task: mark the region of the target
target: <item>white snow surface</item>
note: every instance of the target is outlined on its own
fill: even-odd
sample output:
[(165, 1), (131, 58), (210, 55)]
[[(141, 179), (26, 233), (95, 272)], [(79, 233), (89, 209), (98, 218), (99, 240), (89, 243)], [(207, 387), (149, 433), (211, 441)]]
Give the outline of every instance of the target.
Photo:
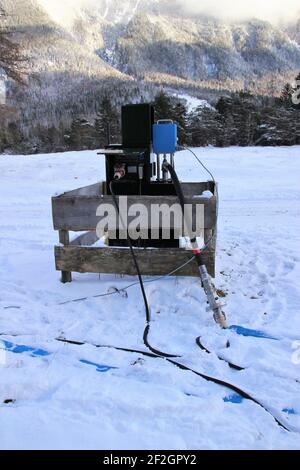
[[(300, 276), (299, 261), (300, 231), (300, 148), (258, 148), (196, 149), (197, 154), (213, 172), (219, 184), (220, 199), (216, 286), (227, 294), (225, 298), (228, 323), (263, 330), (281, 339), (277, 341), (238, 336), (235, 332), (219, 330), (206, 308), (205, 297), (198, 279), (170, 278), (145, 285), (153, 318), (150, 335), (152, 345), (164, 351), (181, 355), (180, 361), (200, 371), (232, 382), (251, 393), (293, 428), (294, 432), (287, 432), (261, 407), (247, 400), (237, 404), (223, 401), (233, 392), (176, 367), (166, 361), (109, 349), (97, 349), (91, 345), (75, 346), (58, 343), (55, 338), (63, 336), (73, 340), (145, 350), (142, 338), (145, 322), (145, 314), (139, 286), (128, 289), (128, 298), (121, 294), (61, 305), (63, 301), (104, 293), (115, 287), (119, 289), (133, 282), (136, 278), (74, 273), (72, 284), (60, 284), (60, 273), (55, 271), (53, 246), (58, 243), (58, 234), (53, 229), (51, 215), (51, 196), (104, 179), (104, 161), (93, 151), (31, 156), (0, 156), (0, 335), (0, 340), (46, 350), (52, 354), (46, 357), (0, 351), (0, 449), (300, 449), (300, 443), (300, 361)], [(188, 151), (176, 155), (178, 174), (183, 181), (207, 181), (207, 176)], [(231, 369), (214, 354), (209, 355), (196, 347), (195, 338), (200, 335), (206, 346), (248, 369), (240, 372)], [(94, 366), (83, 364), (80, 360), (115, 367), (107, 372), (98, 372)], [(293, 415), (282, 410), (295, 410)], [(4, 400), (16, 400), (5, 405)], [(226, 348), (227, 339), (232, 346)]]
[(207, 100), (201, 99), (198, 98), (187, 94), (182, 94), (174, 93), (173, 96), (177, 98), (185, 101), (187, 106), (188, 112), (191, 112), (198, 108), (202, 108), (213, 109), (213, 107), (209, 104)]

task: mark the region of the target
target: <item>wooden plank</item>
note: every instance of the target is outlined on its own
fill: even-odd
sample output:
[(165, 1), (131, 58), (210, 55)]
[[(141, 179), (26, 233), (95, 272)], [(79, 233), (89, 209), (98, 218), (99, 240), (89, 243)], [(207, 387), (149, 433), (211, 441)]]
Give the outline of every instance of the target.
[[(216, 193), (215, 188), (216, 184), (214, 182), (210, 181), (205, 181), (207, 182), (181, 182), (181, 186), (184, 194), (187, 197), (192, 197), (195, 195), (199, 196), (205, 191), (210, 191), (215, 195)], [(107, 185), (106, 181), (102, 181), (102, 193), (103, 195), (107, 194)], [(71, 194), (69, 193), (65, 193), (65, 195)]]
[[(114, 208), (113, 198), (110, 196), (95, 197), (91, 196), (87, 197), (60, 197), (52, 199), (53, 219), (54, 229), (58, 230), (62, 229), (76, 231), (84, 231), (95, 230), (98, 223), (101, 219), (96, 213), (100, 204), (111, 204)], [(216, 222), (216, 197), (204, 198), (199, 199), (187, 198), (186, 202), (194, 207), (197, 205), (204, 206), (204, 228), (209, 229), (214, 229)], [(178, 200), (176, 196), (145, 196), (141, 197), (137, 196), (128, 196), (128, 209), (134, 204), (143, 204), (150, 215), (151, 211), (151, 205), (157, 205), (166, 204), (170, 206), (178, 204)]]
[[(79, 188), (74, 190), (65, 192), (57, 197), (62, 198), (68, 197), (93, 196), (100, 197), (107, 194), (107, 185), (106, 180), (98, 183), (84, 187)], [(203, 192), (209, 190), (215, 195), (215, 184), (211, 181), (207, 181), (205, 182), (182, 182), (181, 184), (183, 192), (186, 197), (200, 196)]]
[(72, 246), (91, 246), (96, 243), (99, 239), (96, 233), (97, 232), (91, 231), (83, 234), (71, 241), (70, 244)]
[[(125, 248), (93, 247), (56, 246), (55, 250), (56, 270), (62, 270), (83, 273), (102, 273), (136, 275), (136, 270), (132, 260), (130, 250)], [(187, 261), (192, 257), (192, 252), (184, 249), (135, 249), (135, 251), (142, 275), (165, 275)], [(212, 251), (206, 251), (203, 255), (209, 274), (213, 277), (215, 276), (215, 253)], [(198, 269), (195, 262), (192, 262), (175, 275), (184, 276), (198, 277)]]
[(101, 182), (98, 182), (98, 183), (91, 185), (79, 188), (71, 191), (65, 192), (59, 196), (55, 196), (58, 198), (73, 197), (89, 197), (93, 196), (97, 197), (101, 197), (102, 193), (102, 187), (103, 187)]
[(199, 196), (205, 191), (211, 191), (212, 194), (215, 195), (215, 185), (216, 184), (211, 181), (206, 181), (208, 182), (195, 182), (197, 183), (191, 182), (185, 183), (181, 183), (182, 190), (184, 194), (185, 197), (192, 197)]

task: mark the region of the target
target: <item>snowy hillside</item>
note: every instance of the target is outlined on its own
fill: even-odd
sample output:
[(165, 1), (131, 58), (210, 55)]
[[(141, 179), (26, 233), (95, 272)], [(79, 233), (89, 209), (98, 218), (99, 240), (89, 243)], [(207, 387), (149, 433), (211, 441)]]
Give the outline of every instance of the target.
[[(283, 85), (293, 80), (299, 71), (300, 57), (297, 16), (289, 28), (259, 20), (229, 22), (222, 19), (193, 14), (182, 9), (182, 1), (176, 9), (172, 0), (46, 0), (1, 0), (1, 4), (8, 14), (7, 24), (17, 29), (16, 39), (27, 58), (28, 87), (19, 89), (9, 99), (21, 111), (23, 132), (33, 134), (33, 128), (41, 124), (50, 126), (55, 125), (62, 120), (69, 125), (73, 116), (93, 117), (100, 97), (106, 94), (113, 95), (112, 90), (116, 90), (124, 97), (124, 86), (131, 101), (142, 96), (144, 100), (152, 99), (158, 87), (163, 86), (176, 89), (180, 93), (190, 93), (200, 98), (214, 102), (221, 94), (246, 88), (256, 93), (271, 95), (280, 93)], [(122, 100), (114, 99), (117, 103)]]
[[(198, 279), (172, 278), (145, 284), (153, 319), (150, 340), (155, 347), (181, 356), (180, 362), (206, 374), (234, 383), (250, 393), (293, 431), (289, 432), (278, 425), (270, 413), (251, 401), (234, 397), (231, 391), (178, 368), (164, 360), (105, 348), (96, 348), (90, 344), (78, 346), (59, 343), (55, 338), (62, 337), (84, 342), (144, 350), (142, 335), (145, 324), (145, 313), (138, 285), (112, 296), (96, 298), (91, 296), (124, 288), (136, 279), (75, 273), (73, 284), (62, 285), (54, 266), (53, 246), (58, 242), (51, 221), (51, 195), (96, 182), (104, 178), (104, 162), (93, 152), (27, 156), (0, 156), (0, 219), (0, 367), (1, 449), (57, 448), (108, 449), (249, 449), (300, 448), (300, 318), (299, 255), (300, 231), (299, 147), (286, 148), (256, 148), (198, 149), (197, 153), (214, 173), (220, 187), (220, 205), (216, 287), (224, 292), (228, 323), (262, 331), (276, 339), (247, 337), (218, 329), (206, 307), (204, 295)], [(188, 153), (179, 153), (177, 157), (178, 174), (185, 181), (207, 180), (207, 176)], [(217, 355), (244, 366), (244, 371), (232, 370)], [(210, 355), (196, 347), (195, 339), (199, 334), (204, 345), (214, 352)], [(88, 297), (86, 301), (61, 303), (81, 297)]]

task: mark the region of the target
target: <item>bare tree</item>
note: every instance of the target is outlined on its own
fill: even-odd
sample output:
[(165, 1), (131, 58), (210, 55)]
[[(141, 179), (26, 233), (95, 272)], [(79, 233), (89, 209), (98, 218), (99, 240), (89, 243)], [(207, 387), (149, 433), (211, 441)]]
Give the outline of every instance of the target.
[(24, 73), (22, 69), (24, 62), (24, 58), (21, 53), (19, 46), (12, 38), (13, 33), (14, 31), (8, 27), (6, 23), (7, 17), (5, 11), (0, 7), (0, 72), (2, 69), (8, 78), (9, 78), (20, 83), (24, 83)]
[(4, 96), (0, 97), (0, 124), (2, 128), (0, 135), (0, 148), (1, 146), (1, 141), (3, 138), (3, 134), (1, 140), (1, 135), (4, 131), (3, 127), (8, 123), (18, 119), (18, 112), (16, 108), (12, 107), (5, 103), (5, 90), (6, 86), (5, 83), (8, 78), (20, 84), (24, 84), (25, 76), (23, 69), (25, 60), (20, 51), (19, 45), (12, 39), (14, 31), (7, 26), (7, 15), (0, 5), (0, 86), (1, 88), (1, 77), (2, 79), (2, 90), (0, 89), (0, 93), (4, 94)]

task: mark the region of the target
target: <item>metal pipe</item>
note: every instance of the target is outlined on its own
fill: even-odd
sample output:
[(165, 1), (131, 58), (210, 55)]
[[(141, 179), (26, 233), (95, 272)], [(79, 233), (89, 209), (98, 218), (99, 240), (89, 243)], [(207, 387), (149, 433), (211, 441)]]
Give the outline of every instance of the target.
[(173, 168), (174, 170), (175, 168), (175, 163), (174, 154), (171, 154), (171, 165)]
[(158, 154), (156, 155), (157, 159), (157, 181), (161, 181), (161, 170), (160, 155)]
[(164, 154), (163, 166), (162, 170), (163, 174), (163, 181), (166, 182), (168, 181), (168, 177), (169, 171), (168, 173), (167, 167), (168, 163), (166, 154)]
[(216, 293), (215, 288), (207, 271), (202, 254), (201, 250), (198, 245), (197, 239), (192, 232), (192, 222), (187, 211), (185, 211), (185, 198), (175, 170), (170, 165), (169, 168), (166, 159), (163, 163), (163, 171), (165, 165), (167, 170), (170, 172), (182, 210), (186, 228), (189, 236), (192, 248), (198, 267), (200, 277), (207, 299), (210, 309), (212, 310), (215, 321), (223, 328), (227, 328), (226, 317), (222, 309), (222, 305), (217, 301), (218, 297)]

